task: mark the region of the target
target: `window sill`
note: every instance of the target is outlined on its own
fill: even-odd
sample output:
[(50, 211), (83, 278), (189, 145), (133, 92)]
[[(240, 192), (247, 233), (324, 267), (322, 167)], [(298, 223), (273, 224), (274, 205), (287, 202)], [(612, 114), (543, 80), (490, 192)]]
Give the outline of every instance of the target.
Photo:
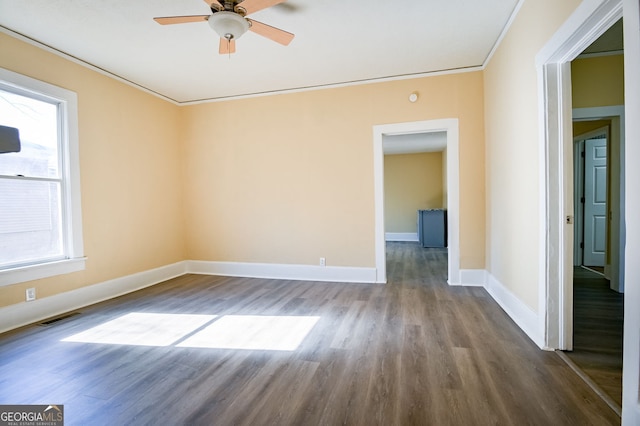
[(86, 257), (67, 259), (39, 264), (13, 268), (4, 270), (0, 270), (0, 287), (20, 283), (79, 271), (85, 269), (85, 265)]

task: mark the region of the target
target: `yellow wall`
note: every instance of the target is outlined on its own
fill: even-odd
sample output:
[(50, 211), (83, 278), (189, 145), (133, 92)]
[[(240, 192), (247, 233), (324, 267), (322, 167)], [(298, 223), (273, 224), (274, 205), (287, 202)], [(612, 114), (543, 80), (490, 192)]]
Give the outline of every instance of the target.
[(384, 155), (384, 189), (385, 211), (385, 231), (399, 233), (417, 233), (417, 209), (432, 209), (445, 207), (443, 203), (443, 152), (426, 153), (394, 155)]
[[(460, 244), (462, 268), (484, 268), (484, 160), (483, 88), (481, 72), (465, 73), (213, 103), (185, 107), (186, 177), (187, 246), (189, 259), (224, 261), (316, 265), (319, 257), (325, 257), (328, 266), (375, 267), (374, 231), (373, 125), (445, 118), (458, 118), (460, 129)], [(421, 94), (419, 102), (410, 103), (407, 98), (413, 90)]]
[(624, 54), (617, 55), (605, 56), (577, 59), (571, 63), (572, 97), (573, 108), (582, 108), (604, 106), (615, 106), (624, 104)]
[(580, 136), (590, 132), (595, 131), (602, 128), (611, 128), (611, 119), (605, 120), (581, 121), (576, 121), (572, 123), (574, 137)]
[[(83, 225), (87, 270), (75, 273), (0, 288), (0, 307), (23, 302), (26, 288), (35, 286), (39, 299), (187, 259), (201, 260), (316, 265), (319, 257), (326, 257), (327, 265), (375, 267), (374, 233), (373, 125), (445, 118), (459, 119), (460, 203), (460, 238), (461, 268), (484, 269), (484, 128), (482, 72), (473, 72), (180, 107), (171, 104), (87, 68), (0, 33), (0, 67), (69, 89), (78, 94)], [(420, 101), (411, 104), (406, 97), (413, 91), (421, 92)]]
[(181, 115), (178, 107), (55, 55), (0, 33), (0, 67), (74, 91), (78, 94), (80, 167), (84, 241), (87, 267), (84, 271), (26, 283), (0, 287), (0, 307), (25, 301), (25, 288), (35, 287), (39, 299), (56, 294), (183, 260), (185, 252), (182, 188)]
[(485, 96), (487, 219), (487, 270), (519, 299), (533, 309), (537, 311), (540, 276), (539, 266), (540, 258), (540, 215), (539, 197), (542, 168), (540, 163), (539, 146), (540, 142), (538, 109), (539, 105), (537, 71), (535, 65), (535, 56), (579, 4), (579, 0), (570, 0), (559, 2), (555, 0), (527, 0), (523, 4), (511, 27), (485, 70)]

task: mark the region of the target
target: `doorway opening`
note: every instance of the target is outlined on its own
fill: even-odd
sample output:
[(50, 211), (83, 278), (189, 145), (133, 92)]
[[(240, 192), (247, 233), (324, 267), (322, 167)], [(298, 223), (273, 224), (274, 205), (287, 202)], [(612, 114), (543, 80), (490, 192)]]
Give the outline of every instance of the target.
[[(587, 317), (576, 317), (591, 309), (585, 309), (585, 303), (600, 303), (601, 299), (588, 301), (589, 291), (574, 292), (574, 284), (592, 280), (591, 276), (585, 277), (582, 268), (576, 269), (576, 245), (583, 233), (587, 221), (601, 222), (606, 227), (588, 231), (586, 236), (594, 240), (591, 248), (604, 259), (603, 274), (607, 274), (621, 292), (624, 285), (624, 106), (616, 106), (572, 108), (574, 104), (581, 106), (585, 103), (575, 102), (576, 94), (572, 90), (572, 62), (622, 18), (622, 2), (618, 0), (603, 0), (598, 2), (582, 3), (536, 58), (540, 70), (544, 133), (544, 142), (541, 149), (544, 181), (541, 195), (545, 213), (541, 223), (544, 228), (542, 245), (544, 252), (540, 266), (546, 280), (541, 288), (541, 318), (544, 322), (545, 342), (549, 349), (572, 350), (584, 333), (595, 334), (595, 324), (603, 324), (603, 318), (591, 320)], [(597, 195), (605, 206), (605, 211), (588, 214), (586, 204), (584, 208), (585, 218), (580, 211), (581, 197), (574, 195), (574, 174), (575, 160), (572, 121), (611, 120), (610, 132), (604, 145), (591, 147), (595, 151), (606, 151), (606, 177), (611, 180), (590, 181), (591, 185), (604, 184)], [(602, 262), (601, 260), (585, 259), (586, 253), (581, 253), (580, 263)], [(593, 386), (598, 387), (596, 381), (586, 375), (582, 377)], [(609, 406), (620, 413), (620, 406), (612, 401)], [(618, 147), (612, 150), (612, 141), (617, 138)], [(598, 392), (609, 403), (606, 392)], [(602, 339), (595, 338), (595, 345), (601, 344)], [(599, 105), (612, 105), (606, 102)]]
[[(386, 266), (386, 256), (384, 182), (384, 146), (383, 142), (385, 138), (405, 135), (428, 134), (438, 134), (446, 135), (446, 200), (447, 220), (448, 262), (447, 280), (450, 284), (455, 285), (460, 283), (459, 262), (459, 180), (458, 145), (458, 119), (440, 119), (435, 120), (379, 125), (373, 127), (374, 163), (375, 234), (376, 276), (377, 283), (386, 283), (387, 279)], [(419, 138), (415, 138), (416, 142), (410, 142), (411, 138), (405, 138), (416, 150)]]
[[(430, 132), (392, 135), (383, 135), (384, 177), (385, 244), (386, 248), (387, 278), (390, 282), (404, 281), (410, 277), (421, 276), (423, 270), (440, 275), (443, 271), (447, 271), (446, 259), (447, 255), (446, 242), (446, 204), (447, 192), (446, 169), (446, 132)], [(412, 272), (405, 274), (410, 268), (414, 268)], [(446, 276), (440, 278), (446, 280)]]
[[(424, 234), (418, 226), (419, 218), (416, 213), (425, 213), (425, 211), (441, 210), (446, 207), (447, 186), (446, 181), (446, 132), (432, 132), (397, 135), (383, 135), (385, 202), (385, 240), (393, 242), (417, 242), (424, 243)], [(446, 248), (446, 243), (438, 245)]]
[(615, 286), (611, 279), (612, 251), (620, 237), (613, 234), (609, 212), (616, 212), (617, 208), (611, 208), (611, 200), (619, 190), (615, 180), (609, 177), (617, 168), (615, 163), (609, 168), (610, 159), (619, 157), (619, 144), (610, 140), (610, 130), (613, 119), (574, 122), (574, 134), (581, 133), (581, 129), (594, 128), (605, 124), (606, 126), (574, 137), (574, 196), (575, 216), (573, 286), (573, 327), (572, 350), (565, 352), (566, 360), (574, 365), (613, 410), (620, 414), (622, 402), (622, 372), (624, 295), (614, 290)]
[(573, 109), (573, 182), (575, 223), (574, 227), (572, 285), (573, 303), (571, 315), (573, 333), (566, 357), (587, 379), (614, 411), (621, 415), (622, 394), (623, 334), (624, 327), (623, 264), (619, 261), (625, 248), (620, 246), (621, 236), (621, 205), (624, 198), (621, 188), (625, 183), (622, 175), (624, 155), (624, 130), (620, 128), (624, 120), (624, 106), (610, 107), (610, 103), (623, 104), (624, 56), (622, 19), (619, 19), (588, 47), (571, 63), (572, 71), (571, 81), (573, 106), (584, 107)]
[[(536, 57), (536, 62), (540, 72), (540, 89), (543, 136), (540, 153), (543, 166), (540, 199), (544, 211), (541, 217), (541, 245), (540, 270), (544, 281), (540, 288), (540, 326), (544, 333), (545, 347), (552, 349), (571, 350), (573, 335), (573, 259), (574, 255), (573, 144), (572, 120), (582, 120), (619, 116), (620, 141), (624, 142), (624, 111), (617, 107), (573, 109), (571, 86), (571, 62), (622, 17), (622, 2), (618, 0), (603, 0), (598, 2), (580, 4), (572, 16), (551, 39)], [(624, 225), (624, 182), (621, 182), (618, 204), (619, 214), (616, 220)], [(622, 249), (619, 258), (619, 266), (624, 263), (624, 232), (621, 228), (619, 245)], [(617, 267), (611, 271), (620, 273), (620, 282), (624, 282), (623, 267)], [(622, 177), (625, 160), (620, 160)], [(624, 151), (623, 144), (620, 151), (622, 159)]]

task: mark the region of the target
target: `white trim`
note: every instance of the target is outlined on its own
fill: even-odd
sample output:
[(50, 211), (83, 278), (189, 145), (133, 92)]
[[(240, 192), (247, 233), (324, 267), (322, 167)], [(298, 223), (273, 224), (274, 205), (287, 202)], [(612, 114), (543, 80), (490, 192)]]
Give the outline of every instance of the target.
[[(616, 105), (614, 106), (608, 106), (585, 108), (575, 108), (572, 113), (573, 115), (574, 121), (590, 121), (602, 119), (609, 119), (613, 117), (619, 117), (624, 120), (625, 105)], [(623, 122), (620, 129), (621, 135), (625, 135)]]
[(198, 261), (180, 261), (179, 262), (88, 286), (29, 302), (24, 302), (0, 308), (0, 333), (56, 316), (148, 287), (190, 273), (197, 274), (257, 278), (350, 283), (375, 283), (376, 273), (375, 268), (355, 267), (323, 267), (311, 265), (299, 265)]
[(358, 86), (362, 85), (405, 80), (439, 76), (481, 71), (485, 68), (481, 66), (473, 66), (471, 67), (421, 72), (413, 74), (391, 76), (335, 83), (328, 83), (323, 85), (319, 85), (289, 89), (285, 89), (229, 96), (197, 100), (178, 102), (178, 105), (183, 105), (187, 106), (208, 103), (223, 102), (233, 100), (237, 100), (276, 95), (297, 93), (329, 89)]
[(6, 27), (0, 26), (0, 32), (8, 35), (21, 41), (53, 54), (71, 62), (118, 81), (127, 85), (159, 98), (175, 105), (179, 105), (179, 102), (161, 94), (153, 91), (132, 81), (126, 79), (118, 75), (78, 58), (33, 39), (25, 36)]
[(547, 64), (568, 62), (574, 59), (618, 20), (622, 17), (622, 0), (583, 0), (573, 13), (558, 30), (536, 56), (536, 64), (538, 68)]
[(61, 51), (2, 26), (0, 26), (0, 32), (56, 55), (91, 70), (114, 79), (120, 82), (178, 106), (187, 106), (208, 103), (221, 102), (275, 95), (295, 93), (355, 86), (367, 84), (375, 84), (383, 82), (397, 81), (420, 78), (480, 71), (484, 69), (483, 65), (479, 66), (422, 72), (412, 74), (383, 77), (336, 83), (331, 83), (291, 89), (286, 89), (211, 98), (182, 101), (178, 101), (102, 68)]
[(187, 262), (187, 273), (239, 277), (293, 280), (353, 283), (376, 283), (376, 272), (375, 268), (357, 267), (322, 266), (308, 265), (229, 262), (207, 261), (198, 261), (192, 260)]
[(539, 331), (539, 320), (537, 312), (525, 304), (506, 287), (495, 278), (492, 274), (485, 270), (479, 269), (462, 269), (460, 272), (460, 281), (457, 285), (471, 287), (483, 287), (491, 297), (501, 308), (531, 340), (542, 349), (548, 350), (552, 350), (544, 345), (543, 335)]
[(504, 38), (509, 31), (519, 12), (521, 8), (524, 3), (524, 0), (518, 0), (518, 2), (514, 8), (508, 20), (502, 30), (498, 38), (483, 63), (482, 67), (483, 71), (487, 66), (493, 57), (498, 48), (501, 44)]
[(637, 214), (640, 209), (640, 197), (637, 185), (640, 180), (640, 169), (637, 164), (637, 160), (640, 156), (640, 119), (640, 80), (638, 76), (640, 72), (640, 3), (636, 0), (624, 0), (625, 96), (625, 108), (630, 119), (626, 121), (625, 132), (630, 142), (626, 145), (625, 162), (629, 166), (625, 168), (625, 182), (629, 183), (624, 191), (626, 216), (628, 220), (622, 224), (623, 232), (626, 236), (625, 251), (621, 255), (627, 258), (625, 265), (625, 273), (626, 281), (624, 301), (624, 319), (622, 425), (640, 425), (640, 326), (640, 309), (640, 264), (638, 260), (640, 253), (640, 222)]
[(447, 132), (447, 146), (446, 150), (448, 195), (447, 201), (448, 243), (448, 282), (453, 285), (459, 285), (460, 281), (459, 226), (459, 154), (458, 150), (459, 138), (458, 119), (452, 118), (381, 125), (373, 125), (374, 191), (375, 217), (375, 236), (376, 282), (381, 283), (386, 282), (386, 264), (384, 214), (384, 161), (383, 136), (388, 135), (439, 132)]
[(0, 271), (0, 287), (49, 277), (77, 272), (85, 269), (85, 264), (86, 258), (82, 258), (68, 259), (38, 264), (19, 267)]
[(383, 283), (387, 283), (386, 270), (386, 257), (385, 230), (384, 203), (384, 162), (383, 139), (383, 131), (374, 126), (373, 133), (373, 137), (374, 181), (374, 215), (375, 227), (374, 242), (375, 246), (376, 282)]
[(577, 59), (583, 59), (599, 57), (610, 56), (617, 56), (622, 55), (624, 54), (624, 50), (616, 50), (614, 51), (598, 52), (582, 54), (578, 55)]
[(0, 82), (3, 86), (14, 89), (22, 93), (28, 93), (38, 97), (45, 97), (57, 103), (62, 127), (60, 136), (63, 146), (61, 150), (61, 202), (65, 204), (62, 209), (62, 221), (65, 259), (60, 261), (41, 263), (34, 266), (11, 268), (0, 270), (0, 286), (20, 283), (25, 281), (78, 271), (84, 269), (84, 253), (81, 199), (78, 118), (78, 108), (77, 93), (0, 67)]
[(82, 222), (81, 195), (80, 158), (79, 149), (79, 132), (78, 105), (76, 93), (63, 89), (65, 94), (65, 99), (63, 112), (66, 116), (63, 122), (66, 127), (62, 130), (67, 138), (67, 149), (64, 150), (63, 164), (62, 171), (65, 173), (64, 178), (68, 185), (63, 185), (63, 189), (68, 191), (67, 195), (64, 199), (66, 203), (66, 207), (65, 211), (67, 215), (66, 220), (69, 225), (67, 232), (67, 241), (70, 258), (84, 257), (83, 229)]
[(572, 168), (572, 125), (570, 63), (590, 44), (622, 16), (621, 0), (584, 0), (536, 56), (536, 66), (538, 73), (540, 148), (540, 191), (539, 196), (540, 204), (539, 243), (540, 256), (539, 269), (540, 283), (538, 289), (538, 326), (546, 347), (568, 350), (572, 344), (572, 299), (566, 291), (571, 285), (573, 255), (573, 225), (565, 225), (565, 215), (572, 214), (572, 176), (566, 176), (565, 167)]
[(148, 287), (185, 274), (186, 268), (186, 262), (179, 262), (173, 264), (111, 280), (29, 302), (24, 302), (0, 308), (0, 333), (88, 306), (103, 301), (115, 298), (122, 295)]
[(395, 242), (419, 242), (418, 233), (401, 233), (385, 232), (385, 240)]
[(487, 280), (485, 287), (489, 294), (498, 304), (532, 341), (542, 349), (549, 350), (553, 350), (545, 345), (544, 337), (539, 331), (539, 320), (537, 312), (525, 304), (506, 287), (501, 283), (491, 274), (487, 272), (486, 276)]
[(449, 284), (454, 285), (474, 287), (476, 286), (481, 287), (485, 287), (487, 280), (487, 271), (482, 269), (460, 269), (460, 282), (455, 284)]

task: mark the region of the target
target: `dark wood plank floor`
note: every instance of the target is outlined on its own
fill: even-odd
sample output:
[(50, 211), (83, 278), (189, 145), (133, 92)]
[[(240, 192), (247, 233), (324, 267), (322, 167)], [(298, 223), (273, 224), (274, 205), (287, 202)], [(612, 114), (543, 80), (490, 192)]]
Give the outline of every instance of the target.
[(575, 267), (574, 275), (574, 350), (566, 353), (569, 358), (601, 388), (620, 407), (622, 402), (622, 381), (624, 296), (610, 289), (609, 282), (601, 275), (580, 267)]
[[(216, 277), (189, 275), (82, 310), (80, 314), (47, 326), (32, 326), (0, 336), (0, 404), (64, 404), (67, 425), (339, 425), (618, 425), (621, 419), (589, 389), (555, 353), (539, 350), (481, 288), (450, 288), (446, 283), (446, 252), (441, 249), (424, 249), (413, 243), (388, 244), (388, 285), (326, 283)], [(189, 314), (227, 316), (232, 315), (319, 316), (317, 323), (295, 351), (241, 350), (183, 347), (173, 344), (164, 347), (68, 342), (60, 340), (134, 312), (141, 313)]]

